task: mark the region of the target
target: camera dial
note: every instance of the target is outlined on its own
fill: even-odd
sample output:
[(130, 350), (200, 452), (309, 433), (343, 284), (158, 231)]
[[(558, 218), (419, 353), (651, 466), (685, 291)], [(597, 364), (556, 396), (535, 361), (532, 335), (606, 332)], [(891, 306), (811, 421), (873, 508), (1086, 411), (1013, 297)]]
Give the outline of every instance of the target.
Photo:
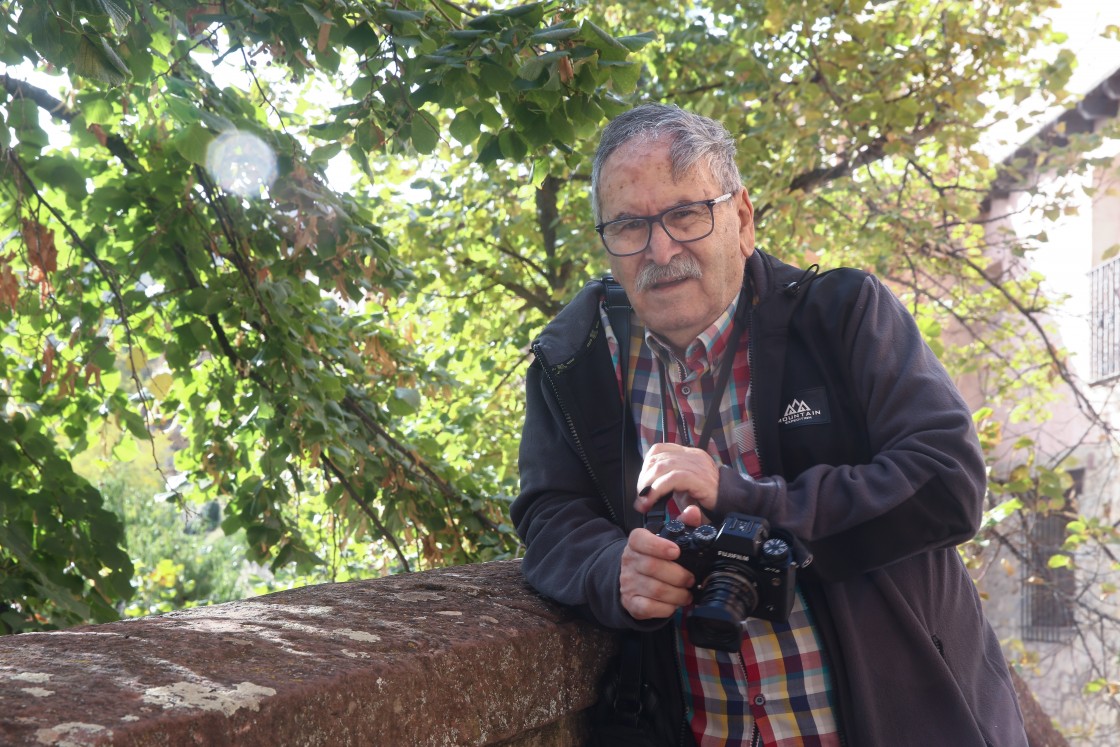
[(762, 552), (765, 561), (773, 564), (782, 565), (786, 563), (790, 556), (790, 548), (788, 544), (785, 540), (775, 537), (771, 537), (764, 542), (762, 546)]

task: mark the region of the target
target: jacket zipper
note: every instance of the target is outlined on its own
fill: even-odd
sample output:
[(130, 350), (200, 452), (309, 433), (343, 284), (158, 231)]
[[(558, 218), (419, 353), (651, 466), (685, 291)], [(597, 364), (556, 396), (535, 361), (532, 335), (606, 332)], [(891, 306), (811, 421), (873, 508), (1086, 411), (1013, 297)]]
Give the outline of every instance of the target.
[(588, 474), (591, 478), (612, 520), (617, 526), (624, 527), (611, 504), (608, 497), (592, 467), (591, 462), (586, 452), (581, 439), (566, 405), (560, 394), (558, 385), (551, 373), (549, 364), (540, 347), (539, 342), (534, 342), (532, 346), (533, 353), (541, 363), (544, 374), (549, 383), (557, 403), (564, 417), (575, 446), (576, 451)]

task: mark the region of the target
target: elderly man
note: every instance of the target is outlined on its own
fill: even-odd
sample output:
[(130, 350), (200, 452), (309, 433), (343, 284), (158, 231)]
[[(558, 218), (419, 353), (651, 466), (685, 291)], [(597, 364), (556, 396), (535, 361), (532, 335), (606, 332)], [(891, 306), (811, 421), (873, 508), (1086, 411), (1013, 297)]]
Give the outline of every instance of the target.
[[(848, 269), (819, 273), (790, 267), (756, 249), (752, 205), (736, 167), (734, 142), (721, 124), (674, 107), (647, 104), (619, 116), (604, 129), (592, 171), (592, 196), (598, 232), (628, 304), (606, 282), (590, 282), (533, 343), (520, 462), (521, 492), (510, 513), (527, 546), (522, 569), (535, 589), (624, 634), (623, 654), (595, 718), (598, 744), (857, 745), (861, 747), (1026, 745), (1022, 722), (1003, 657), (955, 546), (977, 531), (987, 478), (969, 410), (900, 303), (874, 276)], [(794, 555), (778, 578), (759, 565), (739, 581), (745, 615), (730, 646), (698, 639), (687, 621), (705, 581), (680, 563), (680, 544), (645, 528), (643, 514), (664, 505), (685, 527), (722, 526), (730, 514), (787, 539)], [(789, 584), (787, 609), (751, 608), (754, 582)]]

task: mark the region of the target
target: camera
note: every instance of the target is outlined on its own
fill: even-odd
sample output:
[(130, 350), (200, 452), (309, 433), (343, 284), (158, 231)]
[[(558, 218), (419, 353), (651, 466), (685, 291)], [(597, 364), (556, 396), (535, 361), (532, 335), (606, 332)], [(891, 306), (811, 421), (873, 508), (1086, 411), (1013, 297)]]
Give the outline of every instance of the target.
[(657, 535), (676, 542), (681, 551), (677, 562), (692, 572), (698, 583), (699, 591), (694, 595), (695, 603), (685, 620), (690, 642), (699, 647), (735, 652), (740, 648), (749, 616), (776, 622), (787, 621), (793, 605), (797, 564), (790, 541), (771, 534), (768, 522), (764, 518), (729, 512), (719, 529), (709, 524), (691, 528), (678, 520), (666, 521)]

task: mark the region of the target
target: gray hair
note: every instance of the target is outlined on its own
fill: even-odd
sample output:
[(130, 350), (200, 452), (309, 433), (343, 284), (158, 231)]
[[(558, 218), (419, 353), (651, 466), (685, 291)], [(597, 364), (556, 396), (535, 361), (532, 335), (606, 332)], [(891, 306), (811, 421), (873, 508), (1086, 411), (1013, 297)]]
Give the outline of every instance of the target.
[(636, 107), (616, 117), (604, 129), (593, 161), (591, 183), (591, 198), (594, 221), (600, 223), (601, 209), (598, 192), (604, 164), (612, 154), (625, 144), (635, 140), (647, 142), (667, 137), (670, 141), (671, 174), (674, 179), (680, 178), (702, 163), (707, 166), (716, 181), (724, 191), (737, 191), (742, 185), (742, 179), (736, 163), (736, 144), (728, 131), (720, 122), (684, 110), (674, 105), (650, 103)]

